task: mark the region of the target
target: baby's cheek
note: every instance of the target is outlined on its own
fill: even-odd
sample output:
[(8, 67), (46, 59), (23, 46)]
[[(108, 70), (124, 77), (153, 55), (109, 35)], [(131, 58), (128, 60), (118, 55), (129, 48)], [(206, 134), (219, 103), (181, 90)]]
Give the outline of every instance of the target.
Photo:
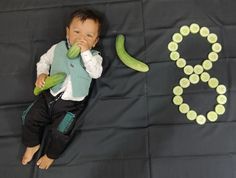
[(89, 40), (87, 41), (89, 46), (91, 46), (95, 43), (94, 42), (93, 40)]
[(76, 36), (70, 36), (69, 39), (70, 44), (72, 45), (76, 42), (77, 38)]

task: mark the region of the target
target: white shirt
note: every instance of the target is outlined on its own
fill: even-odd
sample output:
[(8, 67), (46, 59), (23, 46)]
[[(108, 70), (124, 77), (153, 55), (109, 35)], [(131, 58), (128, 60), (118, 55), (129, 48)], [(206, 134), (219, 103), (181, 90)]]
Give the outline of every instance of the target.
[[(98, 54), (93, 56), (90, 50), (86, 50), (88, 51), (81, 52), (81, 57), (83, 61), (84, 65), (84, 66), (90, 77), (96, 79), (100, 77), (102, 73), (103, 68), (102, 67), (102, 57)], [(45, 54), (44, 54), (40, 57), (40, 61), (37, 64), (37, 76), (43, 73), (49, 75), (49, 73), (50, 67), (53, 61), (54, 56), (54, 52), (56, 45), (55, 43)], [(65, 100), (82, 101), (85, 97), (74, 97), (72, 94), (72, 86), (71, 82), (70, 75), (68, 75), (63, 83), (61, 90), (60, 90), (57, 92), (56, 93), (51, 90), (50, 89), (50, 93), (54, 96), (62, 92), (64, 92), (61, 97), (64, 101)]]

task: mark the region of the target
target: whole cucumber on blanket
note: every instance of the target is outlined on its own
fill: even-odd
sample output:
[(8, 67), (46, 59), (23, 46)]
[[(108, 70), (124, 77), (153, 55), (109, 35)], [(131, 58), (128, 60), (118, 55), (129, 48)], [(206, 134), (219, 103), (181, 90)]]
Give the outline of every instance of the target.
[(130, 68), (131, 68), (137, 71), (142, 72), (147, 72), (149, 69), (148, 65), (133, 57), (129, 54), (128, 53), (125, 48), (125, 39), (124, 35), (120, 34), (116, 36), (116, 51), (118, 56), (123, 63)]

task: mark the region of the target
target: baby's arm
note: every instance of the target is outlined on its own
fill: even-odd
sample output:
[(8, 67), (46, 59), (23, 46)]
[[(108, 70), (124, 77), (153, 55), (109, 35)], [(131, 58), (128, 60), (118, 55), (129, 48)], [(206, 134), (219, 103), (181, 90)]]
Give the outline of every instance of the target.
[(37, 64), (37, 78), (35, 84), (38, 87), (42, 88), (44, 86), (45, 82), (45, 80), (49, 74), (50, 67), (53, 61), (55, 46), (57, 45), (53, 45), (47, 52), (40, 57), (40, 61)]
[(94, 55), (93, 56), (90, 50), (88, 50), (83, 52), (82, 51), (81, 55), (83, 62), (87, 72), (88, 72), (91, 78), (95, 78), (96, 79), (100, 77), (102, 73), (103, 68), (102, 67), (102, 62), (103, 58), (98, 54)]

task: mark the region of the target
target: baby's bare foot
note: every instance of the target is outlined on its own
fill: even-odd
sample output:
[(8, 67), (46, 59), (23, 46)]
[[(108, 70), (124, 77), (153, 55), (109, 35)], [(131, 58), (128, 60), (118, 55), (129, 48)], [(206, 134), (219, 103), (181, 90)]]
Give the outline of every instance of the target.
[(55, 160), (48, 157), (47, 156), (46, 154), (40, 158), (37, 162), (38, 167), (41, 169), (48, 169), (50, 166), (54, 161)]
[(33, 147), (27, 147), (22, 159), (22, 164), (25, 165), (32, 160), (33, 157), (35, 153), (39, 150), (40, 146), (41, 145), (37, 145)]

